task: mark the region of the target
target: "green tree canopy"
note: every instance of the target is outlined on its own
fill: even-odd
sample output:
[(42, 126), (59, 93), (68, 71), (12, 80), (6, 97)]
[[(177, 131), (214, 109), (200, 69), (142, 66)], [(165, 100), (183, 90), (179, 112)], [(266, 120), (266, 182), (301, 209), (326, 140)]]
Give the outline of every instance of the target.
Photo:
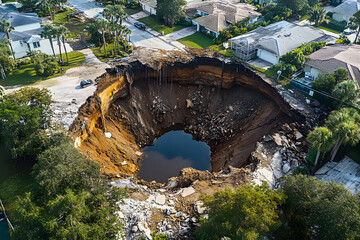
[(310, 22), (314, 22), (315, 26), (319, 26), (321, 23), (325, 22), (329, 22), (328, 18), (327, 20), (326, 10), (323, 8), (317, 6), (310, 10), (310, 16), (309, 20)]
[(301, 175), (295, 176), (286, 176), (283, 188), (286, 197), (286, 203), (284, 209), (290, 225), (295, 231), (295, 235), (300, 239), (310, 239), (311, 234), (316, 239), (322, 240), (335, 239), (358, 239), (360, 236), (360, 202), (358, 196), (351, 194), (345, 187), (334, 182), (327, 182), (318, 180), (314, 177), (309, 177)]
[(184, 7), (186, 6), (186, 1), (184, 0), (157, 0), (157, 5), (156, 9), (157, 13), (157, 16), (164, 19), (166, 25), (173, 27), (174, 27), (175, 22), (185, 17)]
[(281, 191), (274, 191), (270, 189), (268, 185), (264, 183), (262, 186), (249, 185), (233, 190), (227, 190), (215, 193), (214, 196), (207, 196), (202, 198), (204, 205), (207, 209), (208, 219), (201, 219), (201, 227), (197, 229), (195, 235), (197, 239), (219, 239), (223, 237), (228, 237), (232, 239), (257, 239), (261, 236), (265, 236), (278, 222), (278, 214), (277, 210), (278, 206), (284, 202), (284, 196)]
[(26, 87), (9, 94), (5, 95), (3, 100), (0, 104), (0, 140), (10, 151), (14, 158), (23, 159), (27, 157), (34, 157), (42, 150), (44, 145), (45, 127), (49, 124), (51, 111), (50, 110), (51, 96), (49, 91), (45, 89), (32, 88)]

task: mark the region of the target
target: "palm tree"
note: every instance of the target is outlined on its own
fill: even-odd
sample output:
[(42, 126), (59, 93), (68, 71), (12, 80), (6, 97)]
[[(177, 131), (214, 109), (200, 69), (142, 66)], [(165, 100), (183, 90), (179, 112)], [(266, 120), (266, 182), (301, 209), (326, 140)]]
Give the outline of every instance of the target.
[(67, 63), (69, 63), (67, 50), (66, 47), (65, 40), (66, 36), (68, 36), (70, 32), (69, 31), (64, 25), (60, 25), (59, 27), (59, 31), (62, 41), (64, 49), (66, 55)]
[(107, 57), (106, 44), (105, 34), (108, 30), (109, 29), (109, 25), (108, 22), (103, 19), (99, 19), (97, 22), (99, 31), (101, 32), (103, 41), (105, 56), (106, 57)]
[(130, 43), (130, 39), (132, 31), (128, 28), (127, 27), (123, 30), (123, 34), (127, 36), (128, 36), (128, 40)]
[(5, 94), (5, 88), (2, 86), (0, 86), (0, 100), (2, 100)]
[(358, 97), (360, 93), (360, 92), (359, 88), (358, 90), (356, 84), (354, 81), (343, 81), (336, 85), (332, 93), (332, 96), (337, 98), (341, 100), (341, 102), (339, 108), (340, 109), (343, 105), (344, 102), (348, 103), (352, 103), (357, 100)]
[(314, 22), (315, 26), (317, 26), (321, 24), (323, 22), (329, 22), (328, 18), (327, 20), (326, 10), (322, 8), (317, 6), (318, 7), (313, 8), (310, 13), (310, 17), (309, 20), (310, 22)]
[(54, 26), (50, 24), (47, 24), (43, 26), (42, 38), (43, 37), (44, 37), (49, 39), (53, 54), (54, 58), (56, 56), (55, 52), (52, 39), (55, 35), (55, 31)]
[(9, 41), (9, 43), (8, 41), (14, 60), (15, 58), (15, 54), (13, 50), (12, 44), (11, 43), (11, 39), (10, 32), (14, 30), (14, 27), (11, 25), (12, 24), (4, 19), (1, 19), (0, 22), (0, 32), (4, 32), (6, 35)]
[(360, 120), (360, 116), (355, 109), (343, 108), (337, 111), (333, 111), (329, 116), (326, 125), (328, 128), (333, 130), (333, 136), (335, 141), (332, 147), (332, 153), (331, 151), (330, 161), (333, 161), (340, 147), (344, 143), (349, 143), (353, 145), (359, 142), (360, 138), (360, 128), (359, 124)]
[(54, 35), (56, 36), (59, 49), (60, 59), (60, 63), (63, 64), (63, 60), (61, 48), (61, 42), (60, 38), (61, 38), (62, 31), (61, 26), (63, 25), (58, 25), (54, 26)]
[(357, 12), (352, 15), (354, 16), (350, 18), (350, 23), (356, 26), (357, 30), (357, 33), (355, 38), (354, 43), (356, 43), (358, 39), (360, 31), (360, 10), (357, 11)]
[(330, 150), (332, 145), (333, 145), (332, 141), (332, 133), (328, 128), (324, 127), (318, 127), (313, 130), (313, 131), (309, 133), (308, 138), (307, 136), (309, 143), (310, 141), (313, 145), (313, 147), (317, 148), (317, 153), (315, 161), (315, 166), (317, 165), (320, 154), (323, 151), (327, 152), (326, 151)]

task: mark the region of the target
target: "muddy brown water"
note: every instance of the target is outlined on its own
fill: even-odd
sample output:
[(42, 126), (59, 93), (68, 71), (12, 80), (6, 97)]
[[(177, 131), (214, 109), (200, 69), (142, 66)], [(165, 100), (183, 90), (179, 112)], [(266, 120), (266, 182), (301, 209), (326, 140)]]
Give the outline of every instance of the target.
[(141, 163), (139, 174), (138, 173), (139, 178), (149, 181), (166, 182), (167, 179), (171, 177), (178, 176), (182, 168), (191, 167), (200, 170), (210, 170), (210, 148), (206, 143), (198, 141), (192, 139), (192, 135), (188, 134), (183, 131), (171, 131), (166, 133), (156, 140), (153, 146), (150, 146), (143, 149), (145, 154)]

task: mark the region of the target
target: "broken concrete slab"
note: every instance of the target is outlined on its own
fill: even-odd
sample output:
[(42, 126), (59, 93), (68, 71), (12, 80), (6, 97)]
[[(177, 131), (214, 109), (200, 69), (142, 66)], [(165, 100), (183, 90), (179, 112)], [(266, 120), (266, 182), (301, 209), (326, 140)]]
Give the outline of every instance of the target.
[(155, 199), (155, 203), (156, 203), (160, 205), (164, 205), (166, 200), (165, 195), (159, 195), (161, 194), (157, 195)]
[(186, 197), (196, 192), (194, 188), (192, 187), (187, 187), (189, 188), (184, 188), (181, 192), (181, 196), (184, 197)]

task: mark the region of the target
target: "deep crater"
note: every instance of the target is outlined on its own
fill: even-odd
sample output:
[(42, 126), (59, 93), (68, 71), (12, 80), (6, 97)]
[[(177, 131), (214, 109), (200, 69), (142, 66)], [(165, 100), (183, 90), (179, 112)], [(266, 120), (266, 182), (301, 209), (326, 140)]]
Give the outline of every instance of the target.
[(190, 56), (186, 61), (173, 58), (163, 58), (150, 64), (145, 64), (138, 61), (134, 61), (108, 69), (106, 74), (99, 78), (97, 90), (80, 109), (79, 115), (70, 130), (75, 142), (75, 146), (92, 159), (100, 164), (103, 173), (111, 177), (121, 177), (131, 175), (137, 176), (142, 156), (142, 148), (152, 145), (156, 139), (172, 129), (183, 130), (191, 135), (196, 140), (204, 142), (211, 148), (211, 170), (216, 172), (225, 169), (230, 166), (241, 167), (247, 164), (250, 154), (255, 148), (256, 144), (262, 137), (275, 131), (285, 122), (297, 120), (298, 115), (282, 98), (276, 88), (276, 84), (251, 70), (243, 64), (210, 57)]

